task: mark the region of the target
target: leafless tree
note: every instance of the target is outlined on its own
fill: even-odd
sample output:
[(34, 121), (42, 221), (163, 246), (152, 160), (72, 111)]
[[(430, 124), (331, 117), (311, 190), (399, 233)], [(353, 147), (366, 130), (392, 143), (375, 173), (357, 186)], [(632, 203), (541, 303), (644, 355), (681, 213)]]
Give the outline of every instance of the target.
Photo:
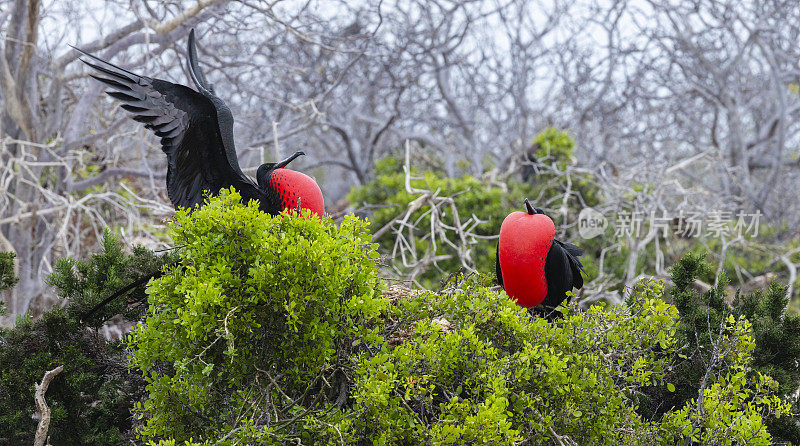
[[(251, 175), (258, 164), (301, 148), (310, 154), (303, 167), (321, 182), (329, 206), (343, 198), (350, 187), (372, 180), (374, 161), (388, 155), (399, 156), (407, 139), (419, 145), (429, 161), (451, 175), (480, 174), (492, 167), (505, 172), (540, 129), (550, 125), (569, 130), (578, 139), (577, 167), (597, 174), (612, 206), (623, 203), (635, 183), (658, 185), (645, 205), (677, 212), (687, 206), (682, 194), (696, 197), (705, 209), (760, 210), (769, 221), (796, 231), (800, 223), (798, 142), (800, 103), (800, 50), (797, 45), (800, 5), (778, 0), (744, 3), (732, 0), (552, 1), (526, 0), (384, 0), (377, 2), (249, 0), (197, 0), (80, 2), (75, 0), (0, 0), (0, 21), (3, 25), (1, 60), (0, 249), (16, 252), (21, 282), (7, 299), (12, 313), (24, 313), (46, 290), (42, 281), (57, 257), (82, 253), (94, 244), (104, 225), (122, 229), (126, 241), (158, 245), (166, 242), (152, 229), (172, 214), (163, 189), (165, 162), (154, 137), (128, 116), (88, 75), (69, 43), (137, 72), (185, 84), (184, 41), (190, 27), (197, 28), (203, 68), (237, 118), (234, 131), (243, 170)], [(795, 256), (780, 262), (796, 273)], [(632, 269), (629, 280), (642, 273)]]
[[(228, 6), (221, 0), (167, 3), (159, 12), (137, 2), (108, 2), (101, 11), (91, 10), (79, 1), (42, 4), (41, 0), (5, 2), (1, 20), (6, 25), (0, 64), (0, 84), (3, 92), (2, 111), (2, 196), (0, 200), (0, 241), (5, 249), (17, 253), (20, 283), (12, 292), (9, 306), (12, 313), (23, 313), (30, 309), (31, 302), (43, 293), (43, 276), (49, 272), (55, 257), (77, 253), (91, 245), (101, 226), (121, 224), (132, 232), (141, 220), (140, 205), (149, 208), (144, 213), (164, 216), (166, 207), (159, 204), (156, 181), (164, 177), (160, 169), (156, 170), (149, 160), (150, 139), (142, 139), (140, 130), (132, 130), (123, 114), (109, 113), (99, 100), (101, 89), (96, 83), (83, 82), (83, 70), (76, 62), (79, 54), (69, 49), (66, 43), (77, 43), (86, 50), (111, 58), (132, 48), (142, 48), (147, 52), (134, 62), (116, 61), (127, 66), (151, 65), (153, 59), (173, 51), (189, 27), (220, 18)], [(114, 29), (100, 29), (101, 35), (87, 42), (81, 38), (85, 30), (64, 27), (72, 15), (99, 13), (112, 14), (126, 12), (114, 17)], [(97, 190), (96, 186), (107, 180), (120, 177), (148, 179), (143, 189), (120, 184), (120, 188)]]
[[(577, 106), (565, 124), (590, 146), (598, 159), (626, 169), (640, 168), (644, 157), (652, 169), (661, 169), (710, 150), (720, 160), (712, 175), (690, 178), (725, 200), (732, 209), (758, 209), (774, 221), (788, 221), (795, 228), (799, 222), (795, 190), (800, 181), (800, 165), (796, 146), (800, 129), (796, 123), (800, 107), (797, 91), (799, 52), (795, 44), (798, 34), (797, 20), (800, 8), (793, 2), (771, 1), (746, 4), (734, 1), (678, 1), (649, 0), (644, 2), (615, 1), (597, 25), (606, 35), (606, 47), (595, 64), (584, 67), (580, 58), (568, 61), (581, 46), (577, 43), (564, 55), (565, 78), (576, 80), (580, 93), (569, 98)], [(575, 82), (564, 82), (565, 94), (570, 92)]]

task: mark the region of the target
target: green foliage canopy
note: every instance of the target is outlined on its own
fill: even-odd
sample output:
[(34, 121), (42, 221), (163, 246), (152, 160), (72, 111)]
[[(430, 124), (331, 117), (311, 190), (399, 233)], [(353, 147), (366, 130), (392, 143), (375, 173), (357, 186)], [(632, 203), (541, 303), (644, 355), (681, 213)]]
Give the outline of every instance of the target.
[[(695, 279), (712, 274), (703, 254), (689, 253), (672, 267), (673, 286), (670, 294), (680, 315), (677, 338), (682, 348), (676, 351), (671, 376), (676, 388), (675, 392), (666, 392), (662, 389), (648, 389), (649, 397), (641, 404), (641, 411), (647, 418), (658, 418), (673, 407), (697, 407), (699, 383), (709, 383), (703, 391), (707, 406), (726, 411), (723, 406), (710, 405), (716, 399), (731, 405), (733, 395), (748, 403), (742, 419), (735, 422), (752, 421), (754, 411), (766, 405), (784, 415), (790, 415), (785, 404), (794, 400), (791, 396), (800, 380), (800, 316), (786, 313), (788, 299), (785, 286), (773, 281), (765, 292), (759, 291), (730, 300), (726, 294), (727, 279), (723, 273), (717, 285), (704, 292), (699, 291), (695, 285)], [(800, 442), (797, 414), (792, 416), (770, 417), (764, 419), (772, 436), (781, 441)], [(728, 419), (728, 414), (711, 411), (707, 414), (687, 409), (684, 420), (684, 428), (691, 412), (697, 419), (720, 417)], [(700, 431), (698, 423), (694, 423), (692, 436), (705, 438), (724, 434), (717, 430)], [(755, 386), (748, 388), (737, 388), (749, 381)], [(674, 420), (675, 413), (667, 421)]]
[[(235, 192), (227, 191), (192, 213), (180, 211), (170, 228), (181, 258), (150, 285), (147, 318), (128, 338), (134, 373), (123, 372), (120, 349), (98, 340), (76, 322), (77, 306), (86, 306), (108, 294), (109, 276), (127, 274), (128, 268), (166, 261), (144, 253), (125, 255), (115, 241), (105, 241), (103, 251), (84, 261), (65, 261), (50, 281), (75, 302), (2, 335), (0, 360), (0, 439), (27, 442), (32, 434), (32, 386), (45, 370), (64, 363), (66, 368), (47, 392), (53, 408), (52, 436), (62, 444), (115, 444), (132, 425), (126, 411), (137, 401), (135, 413), (144, 423), (138, 431), (147, 441), (163, 444), (435, 444), (556, 442), (567, 437), (585, 444), (674, 444), (687, 441), (710, 445), (768, 444), (775, 439), (792, 439), (794, 422), (787, 394), (798, 378), (800, 319), (785, 314), (785, 288), (774, 283), (766, 293), (746, 296), (731, 304), (725, 300), (724, 281), (704, 294), (693, 288), (694, 278), (708, 270), (701, 256), (689, 255), (673, 268), (672, 304), (666, 303), (660, 281), (644, 280), (631, 289), (626, 304), (611, 308), (567, 306), (564, 318), (553, 325), (531, 315), (492, 287), (488, 276), (453, 277), (440, 292), (407, 292), (391, 301), (381, 295), (383, 284), (376, 276), (376, 251), (364, 221), (349, 217), (338, 227), (328, 218), (265, 215), (252, 203), (245, 207)], [(25, 357), (21, 373), (8, 364)]]
[(398, 444), (533, 443), (567, 436), (586, 444), (674, 444), (689, 438), (709, 445), (772, 441), (764, 421), (789, 414), (790, 408), (777, 391), (776, 380), (754, 369), (754, 329), (745, 316), (725, 315), (721, 331), (709, 333), (709, 342), (722, 348), (702, 388), (696, 383), (686, 400), (671, 406), (659, 417), (642, 417), (639, 408), (653, 388), (676, 394), (683, 327), (678, 307), (664, 302), (661, 282), (647, 279), (632, 289), (625, 305), (608, 309), (567, 307), (564, 318), (554, 325), (533, 316), (490, 287), (490, 277), (453, 278), (441, 293), (422, 291), (389, 301), (379, 296), (380, 283), (375, 276), (375, 250), (363, 222), (349, 218), (338, 229), (330, 220), (266, 215), (240, 204), (237, 194), (227, 192), (192, 214), (180, 213), (172, 229), (182, 252), (183, 268), (174, 268), (150, 287), (151, 298), (147, 321), (130, 338), (134, 362), (147, 379), (149, 395), (137, 412), (147, 420), (142, 435), (163, 444), (281, 444), (300, 441), (305, 444)]
[(252, 410), (267, 398), (260, 389), (270, 389), (292, 400), (303, 400), (310, 408), (308, 383), (318, 392), (329, 391), (337, 400), (344, 374), (342, 368), (354, 353), (382, 342), (376, 318), (385, 307), (375, 269), (376, 254), (364, 221), (348, 217), (338, 228), (329, 217), (294, 217), (284, 213), (275, 217), (259, 212), (255, 201), (244, 207), (237, 192), (225, 191), (195, 212), (179, 211), (170, 227), (175, 243), (181, 247), (181, 266), (175, 266), (149, 286), (150, 303), (145, 323), (138, 326), (129, 338), (133, 364), (147, 379), (150, 397), (139, 406), (139, 413), (148, 417), (142, 434), (172, 437), (179, 440), (206, 438), (209, 434), (245, 420), (257, 423), (259, 415)]
[[(174, 252), (158, 254), (140, 245), (134, 246), (132, 256), (125, 253), (118, 237), (106, 230), (103, 235), (101, 250), (80, 261), (69, 257), (60, 259), (56, 262), (53, 273), (47, 277), (46, 283), (56, 288), (59, 296), (69, 300), (68, 312), (73, 319), (80, 320), (92, 308), (114, 292), (138, 280), (143, 276), (157, 272), (162, 265), (173, 263), (178, 258)], [(145, 286), (139, 286), (123, 297), (113, 300), (82, 322), (94, 327), (100, 327), (108, 318), (120, 313), (128, 320), (135, 321), (140, 320), (145, 305), (129, 305), (130, 302), (146, 302)]]
[[(125, 253), (118, 238), (107, 231), (104, 235), (101, 251), (84, 260), (61, 259), (47, 282), (55, 286), (57, 294), (68, 302), (66, 307), (56, 307), (35, 320), (26, 315), (19, 317), (13, 329), (0, 331), (0, 444), (32, 444), (38, 420), (31, 418), (36, 410), (34, 402), (34, 383), (40, 382), (45, 371), (61, 365), (65, 369), (52, 382), (46, 394), (46, 400), (51, 409), (51, 421), (48, 433), (55, 445), (117, 445), (123, 443), (133, 427), (131, 412), (134, 402), (144, 397), (144, 383), (140, 376), (128, 372), (126, 354), (119, 342), (107, 341), (79, 321), (83, 311), (121, 286), (147, 272), (156, 270), (162, 263), (170, 261), (170, 255), (157, 255), (142, 247), (135, 247), (132, 254)], [(113, 304), (91, 319), (91, 325), (98, 326), (107, 318), (124, 310), (125, 298)], [(13, 285), (13, 256), (0, 256), (8, 262), (0, 266), (3, 285)]]

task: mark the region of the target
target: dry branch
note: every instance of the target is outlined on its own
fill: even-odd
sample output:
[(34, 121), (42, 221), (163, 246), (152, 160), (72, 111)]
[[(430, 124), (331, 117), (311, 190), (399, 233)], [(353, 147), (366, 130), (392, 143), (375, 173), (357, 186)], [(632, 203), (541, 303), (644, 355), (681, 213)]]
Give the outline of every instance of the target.
[(41, 415), (36, 432), (34, 442), (34, 446), (44, 446), (48, 439), (47, 434), (50, 422), (50, 409), (45, 402), (44, 395), (54, 377), (63, 371), (63, 366), (59, 366), (54, 369), (46, 372), (44, 375), (41, 383), (35, 385), (35, 401), (37, 409)]
[[(472, 250), (479, 240), (488, 238), (475, 233), (477, 226), (483, 222), (474, 215), (462, 222), (453, 196), (441, 196), (438, 189), (433, 191), (412, 186), (410, 154), (411, 150), (411, 142), (407, 140), (405, 146), (404, 182), (406, 191), (411, 195), (420, 195), (408, 203), (408, 208), (386, 224), (373, 235), (372, 242), (377, 240), (392, 230), (395, 240), (391, 256), (400, 260), (402, 266), (410, 271), (407, 275), (410, 280), (414, 280), (431, 266), (438, 268), (438, 262), (456, 257), (467, 272), (476, 272), (475, 263), (472, 257)], [(430, 241), (421, 257), (417, 251), (416, 238)], [(442, 244), (450, 247), (456, 254), (436, 254)], [(425, 211), (415, 219), (411, 218), (414, 213), (421, 210)]]

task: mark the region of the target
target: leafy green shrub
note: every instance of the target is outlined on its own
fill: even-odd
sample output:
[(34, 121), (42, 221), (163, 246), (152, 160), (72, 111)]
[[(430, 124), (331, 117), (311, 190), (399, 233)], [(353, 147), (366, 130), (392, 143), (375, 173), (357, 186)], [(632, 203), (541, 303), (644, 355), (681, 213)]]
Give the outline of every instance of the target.
[(180, 210), (170, 227), (175, 244), (181, 247), (181, 266), (175, 266), (148, 287), (150, 305), (145, 323), (137, 327), (129, 339), (134, 366), (144, 375), (150, 396), (138, 408), (138, 414), (147, 418), (141, 434), (147, 437), (165, 437), (179, 440), (206, 439), (218, 432), (248, 433), (247, 425), (271, 424), (271, 431), (261, 434), (267, 440), (289, 435), (306, 423), (320, 427), (328, 414), (346, 402), (350, 356), (382, 342), (377, 317), (385, 306), (376, 277), (375, 260), (377, 256), (364, 222), (348, 216), (338, 228), (330, 218), (295, 217), (285, 214), (274, 217), (259, 211), (255, 202), (243, 207), (238, 193), (225, 191), (192, 214)]
[[(585, 206), (597, 206), (601, 201), (600, 190), (593, 176), (585, 173), (569, 172), (568, 166), (576, 164), (573, 155), (575, 147), (575, 139), (566, 131), (561, 131), (551, 126), (541, 131), (534, 140), (534, 146), (538, 148), (535, 154), (537, 171), (536, 180), (532, 182), (533, 194), (530, 198), (535, 199), (538, 207), (550, 207), (554, 209), (566, 205), (571, 218), (577, 217), (577, 213)], [(562, 203), (565, 194), (568, 194), (567, 200)]]
[(13, 288), (19, 280), (14, 274), (14, 263), (15, 253), (11, 252), (0, 252), (0, 291)]
[(706, 374), (693, 383), (693, 397), (664, 411), (662, 418), (641, 418), (636, 411), (646, 399), (645, 390), (659, 389), (665, 394), (676, 392), (675, 380), (685, 383), (675, 359), (685, 351), (683, 333), (686, 323), (678, 319), (678, 308), (663, 302), (660, 281), (641, 281), (631, 290), (625, 305), (603, 310), (596, 305), (585, 311), (569, 308), (563, 321), (551, 326), (541, 319), (532, 317), (501, 294), (494, 293), (472, 280), (438, 295), (427, 293), (398, 303), (399, 331), (413, 332), (413, 336), (394, 350), (388, 348), (373, 356), (361, 354), (354, 394), (358, 436), (382, 444), (463, 444), (468, 443), (511, 444), (517, 442), (556, 442), (565, 435), (582, 444), (673, 444), (689, 439), (706, 445), (769, 444), (772, 438), (764, 423), (785, 419), (791, 408), (777, 391), (777, 381), (755, 368), (756, 334), (745, 315), (726, 315), (721, 329), (709, 335), (710, 345), (717, 346)]
[[(45, 396), (52, 412), (49, 435), (55, 445), (117, 445), (123, 442), (133, 426), (132, 403), (144, 397), (144, 382), (139, 376), (128, 372), (126, 353), (119, 343), (108, 342), (79, 322), (79, 317), (87, 307), (143, 271), (155, 270), (164, 259), (137, 247), (132, 255), (124, 253), (116, 237), (106, 232), (102, 252), (82, 262), (64, 258), (58, 263), (55, 273), (48, 278), (48, 283), (55, 284), (59, 297), (70, 299), (65, 308), (57, 307), (43, 314), (41, 318), (34, 321), (22, 316), (15, 328), (5, 331), (0, 339), (0, 444), (31, 444), (36, 430), (34, 395), (34, 384), (40, 382), (45, 371), (61, 365), (65, 368), (52, 382)], [(11, 285), (15, 281), (8, 278), (13, 267), (3, 263), (2, 284)], [(105, 309), (94, 321), (96, 326), (102, 323), (99, 316), (114, 314)], [(121, 311), (121, 305), (110, 305)]]
[[(0, 252), (0, 292), (14, 287), (19, 280), (14, 274), (14, 263), (15, 253), (11, 252)], [(4, 302), (0, 301), (0, 317), (8, 312)]]
[[(376, 252), (363, 221), (348, 217), (338, 229), (330, 219), (261, 214), (254, 203), (242, 205), (237, 194), (226, 191), (194, 213), (179, 212), (170, 230), (181, 249), (181, 266), (173, 266), (149, 287), (150, 303), (147, 320), (129, 338), (133, 362), (145, 377), (149, 395), (136, 411), (147, 422), (139, 434), (158, 444), (427, 444), (504, 444), (578, 441), (582, 444), (674, 444), (681, 441), (722, 444), (772, 441), (764, 424), (787, 414), (790, 408), (777, 392), (777, 380), (755, 369), (759, 328), (747, 318), (757, 320), (762, 310), (742, 310), (742, 314), (720, 312), (720, 328), (704, 337), (713, 351), (699, 349), (711, 363), (696, 380), (687, 355), (688, 324), (700, 324), (701, 309), (719, 303), (715, 295), (698, 307), (678, 289), (690, 285), (691, 270), (702, 265), (689, 259), (676, 267), (675, 307), (664, 302), (661, 282), (644, 280), (631, 289), (626, 304), (608, 309), (566, 307), (565, 317), (554, 325), (531, 315), (500, 292), (491, 291), (489, 276), (453, 277), (443, 292), (420, 291), (392, 301), (380, 297), (375, 268)], [(673, 404), (642, 417), (656, 396), (666, 399), (671, 395), (683, 395)]]
[(755, 346), (751, 336), (750, 325), (746, 318), (729, 315), (718, 333), (706, 372), (701, 378), (697, 397), (687, 402), (682, 409), (665, 413), (663, 422), (667, 432), (672, 431), (672, 438), (665, 438), (667, 444), (687, 439), (705, 445), (736, 445), (740, 444), (768, 446), (773, 443), (765, 421), (771, 418), (791, 414), (791, 405), (781, 399), (777, 393), (778, 383), (769, 376), (751, 368), (752, 352)]
[(548, 161), (555, 162), (562, 172), (572, 160), (575, 142), (568, 132), (560, 131), (553, 127), (548, 127), (540, 132), (534, 140), (534, 144), (537, 149), (534, 155), (537, 160)]
[[(84, 260), (78, 260), (71, 258), (62, 258), (56, 262), (53, 273), (47, 277), (46, 282), (57, 289), (59, 296), (70, 300), (67, 310), (72, 318), (80, 320), (88, 312), (112, 293), (150, 274), (157, 272), (162, 265), (174, 263), (177, 257), (173, 251), (159, 255), (142, 246), (134, 246), (132, 256), (124, 253), (119, 238), (106, 229), (102, 242), (102, 251), (94, 254)], [(108, 303), (84, 321), (88, 326), (99, 327), (104, 321), (117, 314), (121, 314), (128, 320), (135, 321), (140, 319), (146, 306), (142, 305), (129, 305), (129, 303), (146, 303), (145, 285), (133, 289), (130, 293)]]
[[(727, 417), (720, 413), (698, 414), (696, 407), (700, 383), (707, 382), (708, 386), (703, 390), (708, 400), (734, 394), (741, 399), (735, 406), (740, 407), (747, 402), (741, 421), (754, 419), (753, 409), (764, 410), (764, 405), (777, 414), (787, 415), (784, 404), (795, 390), (800, 377), (800, 316), (785, 313), (787, 304), (786, 287), (774, 281), (766, 292), (758, 291), (746, 296), (739, 296), (732, 302), (726, 301), (725, 287), (727, 280), (723, 273), (717, 285), (706, 292), (699, 292), (694, 284), (695, 278), (713, 275), (702, 254), (689, 253), (672, 267), (672, 277), (674, 285), (670, 293), (680, 315), (678, 343), (684, 347), (676, 352), (670, 378), (675, 385), (675, 392), (666, 392), (662, 389), (651, 389), (648, 393), (652, 396), (640, 406), (642, 412), (647, 418), (657, 417), (674, 408), (684, 407), (680, 413), (685, 426), (690, 414), (701, 419), (707, 416), (706, 426), (708, 430), (699, 430), (698, 423), (694, 423), (693, 436), (705, 438), (720, 434), (713, 427), (725, 426), (733, 431), (738, 430), (714, 416)], [(800, 442), (800, 430), (797, 426), (798, 416), (765, 417), (770, 433), (778, 440)], [(754, 389), (735, 388), (749, 381), (755, 384)], [(673, 423), (677, 413), (667, 420)], [(777, 396), (784, 397), (781, 402), (776, 401)], [(758, 433), (762, 438), (766, 431)]]
[(34, 384), (41, 381), (45, 371), (63, 364), (64, 370), (52, 382), (46, 394), (46, 400), (51, 409), (51, 420), (49, 434), (54, 444), (67, 445), (117, 445), (123, 442), (123, 434), (131, 428), (131, 415), (132, 401), (140, 398), (144, 387), (140, 378), (128, 374), (124, 352), (85, 329), (61, 307), (47, 312), (36, 322), (24, 321), (8, 332), (0, 346), (0, 444), (32, 444), (37, 422), (32, 416), (35, 412), (34, 397)]
[(656, 297), (661, 294), (659, 282), (645, 283), (630, 300), (631, 305), (605, 312), (596, 306), (586, 311), (569, 310), (560, 324), (552, 325), (542, 318), (533, 317), (502, 293), (495, 293), (472, 279), (437, 296), (426, 291), (418, 297), (398, 302), (397, 315), (401, 330), (413, 332), (413, 337), (394, 349), (385, 349), (373, 356), (361, 354), (354, 394), (358, 435), (379, 444), (503, 444), (556, 442), (556, 436), (567, 436), (583, 444), (651, 444), (657, 429), (640, 419), (634, 409), (637, 388), (647, 385), (665, 385), (666, 358), (653, 348), (673, 349), (677, 311)]
[(7, 333), (0, 343), (0, 443), (29, 443), (34, 433), (32, 386), (46, 370), (65, 365), (46, 395), (53, 410), (51, 436), (60, 444), (119, 444), (132, 428), (131, 406), (143, 423), (138, 434), (160, 445), (305, 444), (548, 444), (552, 443), (669, 445), (692, 442), (705, 445), (768, 444), (774, 439), (791, 439), (796, 423), (786, 397), (800, 377), (800, 318), (785, 314), (785, 289), (774, 282), (765, 293), (745, 296), (732, 304), (725, 301), (724, 281), (704, 294), (694, 289), (694, 278), (708, 272), (702, 256), (688, 255), (673, 268), (672, 304), (665, 303), (662, 282), (647, 279), (630, 288), (625, 305), (582, 310), (570, 305), (553, 325), (517, 306), (485, 276), (452, 277), (441, 292), (406, 291), (401, 299), (381, 297), (382, 284), (376, 277), (376, 251), (365, 222), (351, 217), (337, 227), (329, 218), (261, 214), (254, 203), (244, 206), (235, 192), (225, 191), (193, 213), (179, 212), (170, 227), (181, 260), (142, 252), (127, 257), (114, 242), (104, 242), (104, 251), (83, 262), (67, 261), (49, 281), (85, 308), (109, 294), (113, 276), (170, 263), (162, 277), (149, 285), (147, 319), (127, 339), (135, 374), (127, 371), (123, 351), (78, 324), (76, 308), (56, 309)]

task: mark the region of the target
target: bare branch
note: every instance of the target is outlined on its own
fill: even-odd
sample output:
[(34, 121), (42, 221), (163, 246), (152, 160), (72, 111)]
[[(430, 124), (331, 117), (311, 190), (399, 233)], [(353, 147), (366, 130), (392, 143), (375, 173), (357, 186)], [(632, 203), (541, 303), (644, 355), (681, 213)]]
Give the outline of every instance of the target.
[(166, 174), (155, 174), (151, 171), (122, 168), (110, 168), (95, 176), (79, 181), (71, 183), (67, 190), (71, 192), (80, 191), (94, 186), (105, 181), (119, 176), (126, 177), (140, 177), (157, 179), (162, 180), (166, 179)]
[(35, 401), (37, 409), (41, 415), (36, 432), (34, 442), (34, 446), (44, 446), (48, 438), (47, 434), (50, 422), (50, 409), (45, 402), (44, 395), (54, 377), (63, 371), (63, 366), (59, 366), (54, 369), (46, 372), (43, 377), (41, 383), (35, 385)]

